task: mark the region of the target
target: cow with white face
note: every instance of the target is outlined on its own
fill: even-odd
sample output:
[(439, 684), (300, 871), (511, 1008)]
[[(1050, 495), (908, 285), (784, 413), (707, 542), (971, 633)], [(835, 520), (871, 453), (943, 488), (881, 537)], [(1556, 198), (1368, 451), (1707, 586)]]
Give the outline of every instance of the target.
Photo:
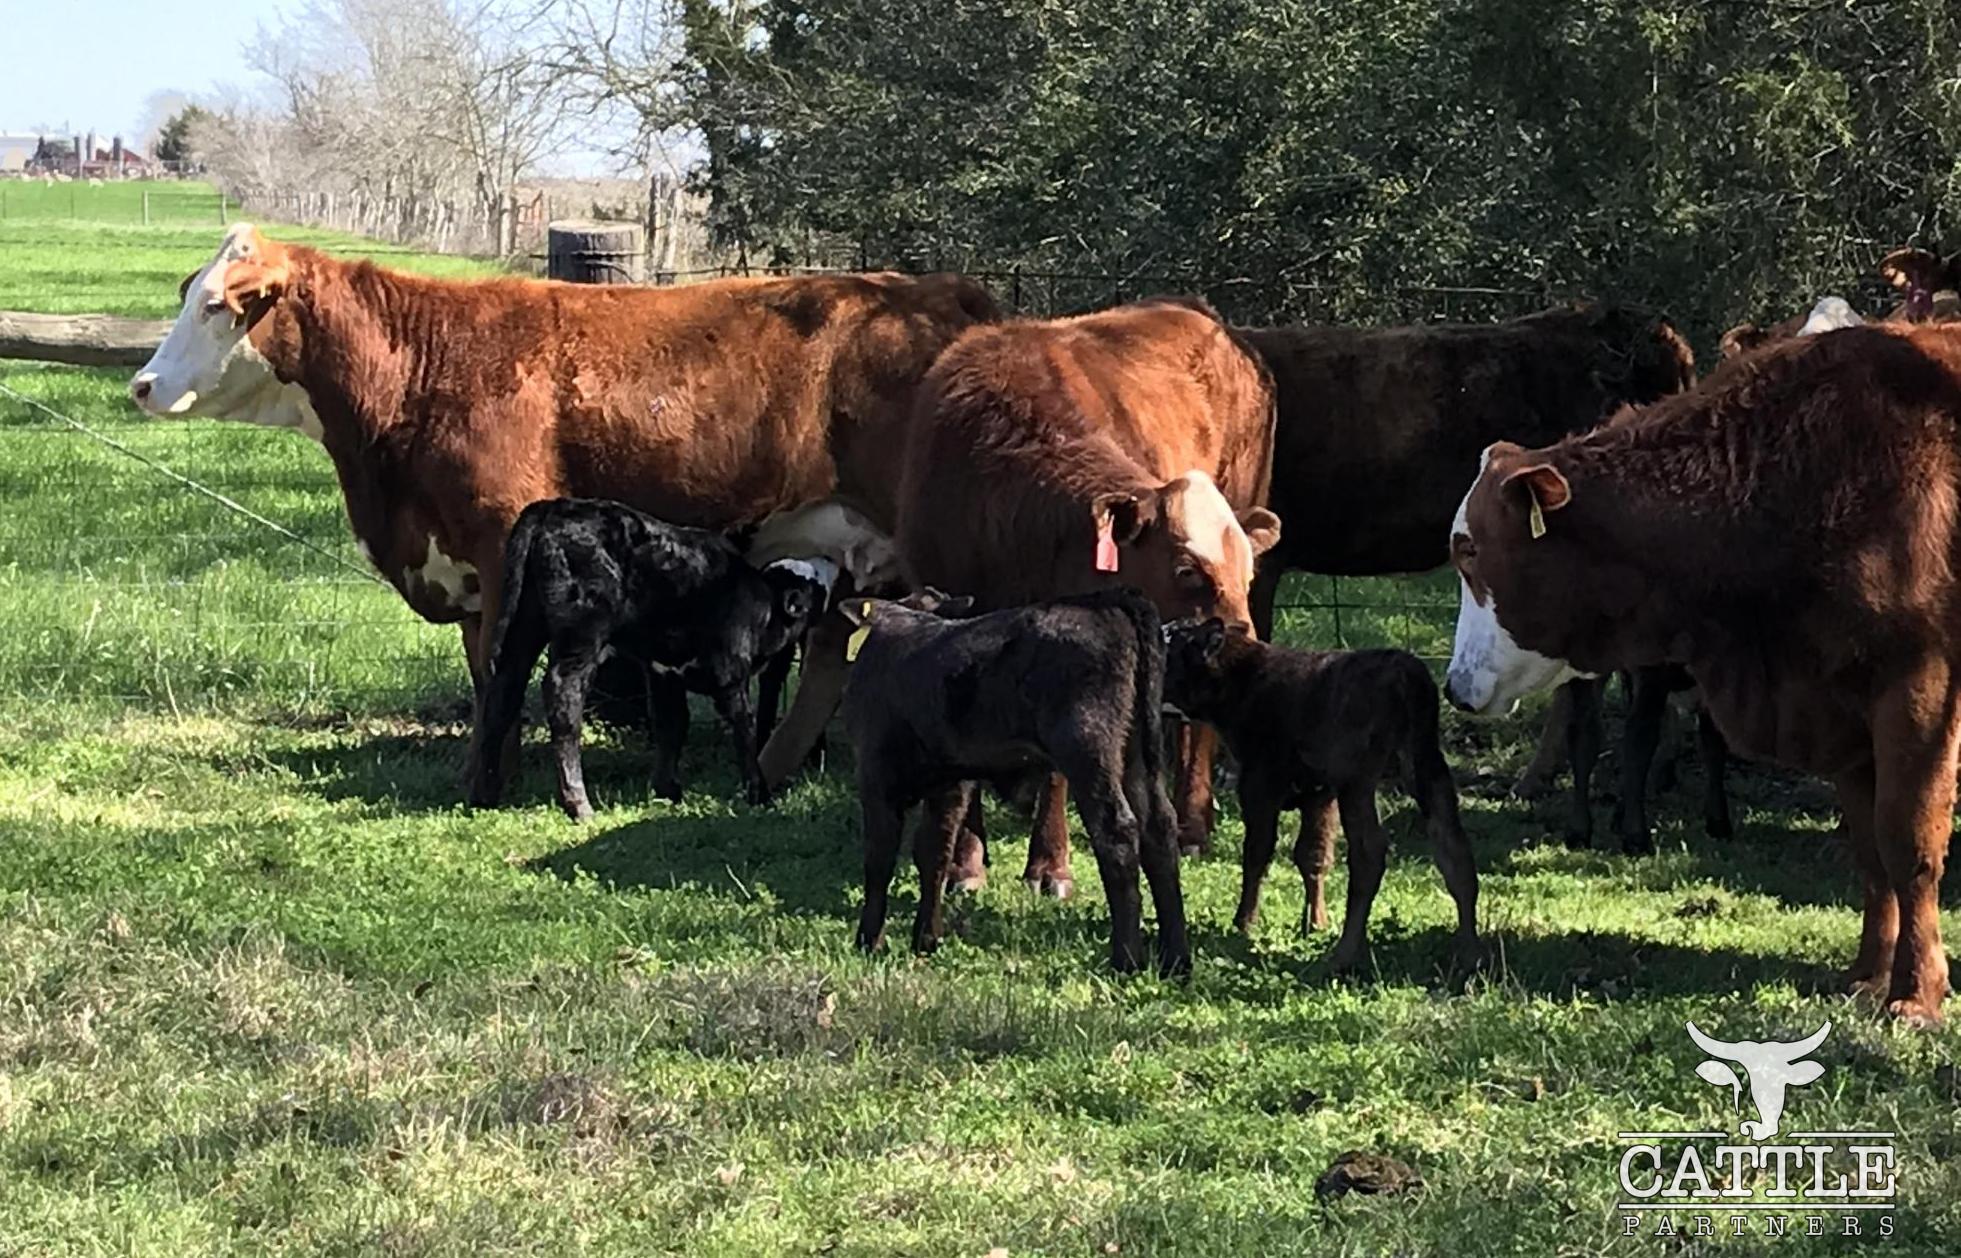
[(1545, 536), (1547, 515), (1564, 507), (1570, 499), (1569, 485), (1550, 464), (1523, 464), (1524, 450), (1511, 442), (1498, 442), (1483, 451), (1479, 475), (1457, 511), (1450, 541), (1451, 562), (1460, 576), (1460, 610), (1444, 692), (1453, 706), (1476, 715), (1502, 715), (1511, 712), (1524, 696), (1588, 675), (1565, 661), (1521, 646), (1498, 616), (1498, 596), (1480, 562), (1477, 532), (1493, 529), (1511, 530), (1538, 540)]
[(161, 345), (130, 383), (131, 394), (139, 408), (149, 415), (225, 419), (295, 429), (319, 441), (322, 433), (320, 420), (304, 387), (279, 380), (255, 338), (263, 340), (271, 332), (263, 318), (283, 278), (283, 249), (269, 242), (248, 222), (231, 227), (213, 259), (183, 283), (181, 312)]

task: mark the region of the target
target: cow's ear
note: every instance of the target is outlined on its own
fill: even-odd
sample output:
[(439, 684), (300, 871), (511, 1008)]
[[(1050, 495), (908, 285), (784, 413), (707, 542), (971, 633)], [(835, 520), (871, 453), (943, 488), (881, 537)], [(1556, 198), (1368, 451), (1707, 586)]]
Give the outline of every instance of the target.
[(225, 271), (223, 301), (237, 319), (248, 323), (273, 304), (285, 291), (290, 275), (290, 268), (284, 252), (267, 249), (261, 253), (229, 263)]
[(1723, 333), (1718, 344), (1719, 356), (1724, 359), (1737, 357), (1763, 344), (1768, 335), (1755, 323), (1746, 322), (1731, 328)]
[(1908, 320), (1922, 319), (1929, 313), (1933, 294), (1942, 287), (1945, 264), (1935, 255), (1923, 249), (1906, 248), (1892, 251), (1881, 260), (1879, 271), (1885, 281), (1903, 293), (1905, 305), (1904, 314)]
[(1118, 492), (1099, 495), (1092, 503), (1093, 525), (1100, 535), (1107, 523), (1112, 537), (1120, 545), (1132, 544), (1158, 516), (1160, 496), (1156, 490)]
[(860, 626), (869, 622), (873, 612), (873, 600), (862, 598), (848, 598), (839, 605), (838, 610), (851, 625)]
[(1281, 536), (1281, 521), (1275, 513), (1263, 507), (1254, 507), (1239, 511), (1237, 519), (1247, 537), (1256, 558), (1276, 546)]
[(800, 581), (784, 588), (779, 595), (779, 604), (785, 616), (793, 620), (804, 619), (810, 615), (816, 604), (816, 596), (811, 586)]
[(969, 595), (949, 596), (943, 595), (935, 607), (935, 613), (944, 618), (955, 619), (963, 617), (972, 611), (975, 599)]
[(1502, 484), (1508, 487), (1517, 482), (1527, 489), (1541, 511), (1552, 512), (1563, 508), (1571, 502), (1572, 491), (1569, 483), (1562, 473), (1550, 463), (1534, 463), (1513, 471), (1506, 476)]

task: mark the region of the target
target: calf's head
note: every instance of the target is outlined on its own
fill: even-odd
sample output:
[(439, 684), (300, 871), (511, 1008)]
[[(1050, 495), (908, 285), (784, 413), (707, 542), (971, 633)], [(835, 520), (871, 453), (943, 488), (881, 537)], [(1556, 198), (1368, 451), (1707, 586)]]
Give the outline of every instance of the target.
[(1165, 702), (1188, 716), (1204, 720), (1221, 707), (1227, 699), (1226, 661), (1235, 639), (1244, 639), (1246, 629), (1229, 627), (1219, 617), (1169, 622), (1163, 628), (1166, 650), (1163, 690)]
[(284, 247), (263, 237), (251, 224), (233, 225), (211, 261), (183, 282), (181, 310), (165, 339), (130, 383), (131, 396), (142, 411), (153, 416), (198, 416), (300, 428), (318, 436), (318, 422), (302, 390), (277, 378), (265, 353), (273, 315), (292, 279), (292, 258)]
[(1475, 714), (1504, 714), (1526, 695), (1583, 674), (1559, 655), (1572, 630), (1567, 599), (1585, 563), (1559, 526), (1556, 516), (1572, 502), (1572, 485), (1545, 456), (1503, 441), (1485, 449), (1480, 474), (1461, 505), (1453, 526), (1449, 552), (1460, 577), (1460, 609), (1445, 691), (1453, 705)]
[(1258, 507), (1235, 511), (1209, 475), (1196, 469), (1155, 488), (1100, 495), (1092, 505), (1092, 524), (1100, 538), (1106, 530), (1117, 546), (1120, 581), (1140, 588), (1167, 620), (1216, 615), (1234, 625), (1250, 625), (1248, 592), (1257, 558), (1278, 542), (1281, 522), (1270, 510)]
[(755, 647), (754, 664), (775, 655), (802, 638), (814, 620), (825, 611), (839, 574), (838, 566), (827, 558), (777, 560), (758, 569), (769, 594), (769, 607)]
[(1893, 250), (1882, 259), (1879, 269), (1882, 278), (1901, 292), (1903, 304), (1892, 317), (1909, 322), (1950, 321), (1961, 316), (1961, 252), (1943, 259), (1928, 251), (1915, 248)]

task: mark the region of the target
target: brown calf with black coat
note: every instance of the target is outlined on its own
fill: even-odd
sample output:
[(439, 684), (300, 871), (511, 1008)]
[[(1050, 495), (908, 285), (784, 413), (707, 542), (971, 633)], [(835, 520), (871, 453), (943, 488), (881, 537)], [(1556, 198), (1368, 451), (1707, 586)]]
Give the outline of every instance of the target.
[(1436, 684), (1422, 663), (1403, 650), (1305, 652), (1271, 646), (1213, 620), (1176, 624), (1167, 629), (1165, 699), (1187, 715), (1217, 727), (1240, 765), (1239, 797), (1245, 830), (1242, 891), (1234, 925), (1248, 931), (1256, 918), (1261, 885), (1276, 846), (1279, 816), (1284, 809), (1299, 809), (1302, 823), (1292, 856), (1308, 887), (1303, 932), (1327, 925), (1323, 883), (1332, 854), (1332, 834), (1324, 831), (1332, 800), (1349, 843), (1350, 878), (1343, 932), (1330, 960), (1335, 971), (1350, 970), (1366, 958), (1368, 916), (1385, 870), (1387, 841), (1376, 812), (1377, 785), (1402, 762), (1435, 848), (1435, 857), (1458, 911), (1457, 942), (1466, 957), (1476, 948), (1477, 874), (1459, 817), (1455, 786), (1439, 745), (1439, 702)]

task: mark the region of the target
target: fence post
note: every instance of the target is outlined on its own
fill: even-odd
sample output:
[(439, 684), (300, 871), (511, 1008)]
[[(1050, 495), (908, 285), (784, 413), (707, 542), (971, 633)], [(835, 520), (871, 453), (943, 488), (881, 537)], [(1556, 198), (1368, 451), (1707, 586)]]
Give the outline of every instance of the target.
[(1338, 576), (1332, 576), (1330, 601), (1333, 617), (1335, 648), (1341, 650), (1348, 649), (1343, 631), (1341, 617), (1342, 604), (1340, 590), (1340, 580)]
[(142, 194), (142, 224), (147, 227), (151, 225), (150, 191), (146, 188)]
[(70, 203), (71, 219), (79, 218), (76, 204), (77, 196), (75, 183), (70, 183)]
[(226, 195), (220, 190), (218, 204), (218, 212), (221, 225), (226, 225), (228, 221), (226, 203)]

